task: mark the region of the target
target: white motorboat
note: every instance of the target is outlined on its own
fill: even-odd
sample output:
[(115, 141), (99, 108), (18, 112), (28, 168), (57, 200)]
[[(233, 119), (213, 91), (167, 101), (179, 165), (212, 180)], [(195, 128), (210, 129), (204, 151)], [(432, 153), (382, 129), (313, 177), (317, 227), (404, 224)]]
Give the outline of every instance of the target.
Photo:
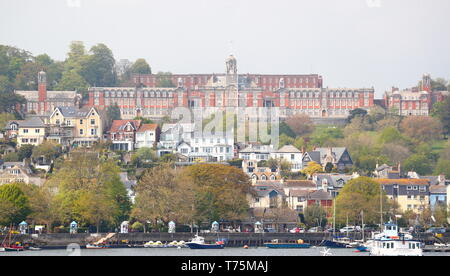
[(422, 256), (423, 254), (422, 245), (420, 241), (414, 240), (412, 236), (408, 234), (401, 233), (399, 234), (397, 224), (388, 223), (384, 225), (384, 230), (381, 234), (374, 235), (374, 239), (368, 242), (370, 251), (370, 255), (377, 256)]

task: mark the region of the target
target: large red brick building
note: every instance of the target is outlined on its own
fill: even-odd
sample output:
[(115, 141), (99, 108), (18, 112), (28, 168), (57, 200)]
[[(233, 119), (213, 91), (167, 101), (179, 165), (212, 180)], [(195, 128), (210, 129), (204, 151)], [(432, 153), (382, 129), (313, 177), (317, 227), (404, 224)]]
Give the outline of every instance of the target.
[(430, 75), (424, 74), (422, 79), (421, 86), (399, 91), (398, 88), (393, 87), (391, 91), (384, 92), (384, 106), (390, 111), (402, 116), (428, 116), (430, 113), (435, 103), (443, 101), (445, 96), (449, 95), (449, 91), (433, 91), (432, 88)]
[(79, 107), (81, 100), (82, 96), (75, 91), (47, 91), (47, 78), (45, 72), (42, 71), (38, 73), (38, 90), (24, 91), (20, 90), (16, 90), (15, 93), (22, 96), (26, 99), (26, 103), (21, 106), (20, 109), (25, 112), (30, 113), (34, 113), (38, 115), (49, 115), (57, 107)]
[(131, 78), (135, 87), (94, 87), (89, 89), (89, 104), (100, 109), (116, 104), (121, 108), (122, 118), (133, 118), (137, 116), (155, 118), (167, 115), (174, 107), (203, 108), (213, 107), (217, 108), (234, 107), (279, 107), (281, 116), (287, 116), (297, 113), (304, 113), (311, 117), (324, 118), (343, 118), (348, 116), (350, 110), (357, 108), (370, 108), (374, 103), (374, 88), (351, 89), (343, 88), (337, 89), (323, 88), (323, 82), (322, 77), (316, 74), (308, 75), (273, 75), (237, 74), (237, 60), (231, 55), (226, 61), (226, 74), (203, 74), (171, 75), (163, 77), (172, 82), (173, 87), (167, 88), (160, 87), (162, 77), (157, 75), (135, 75)]

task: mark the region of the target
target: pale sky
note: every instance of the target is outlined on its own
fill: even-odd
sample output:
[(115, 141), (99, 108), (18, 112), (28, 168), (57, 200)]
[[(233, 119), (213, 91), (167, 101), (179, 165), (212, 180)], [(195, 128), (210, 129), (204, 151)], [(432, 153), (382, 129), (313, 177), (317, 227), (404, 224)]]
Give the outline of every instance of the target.
[(113, 50), (116, 60), (144, 58), (150, 63), (153, 71), (170, 71), (174, 73), (220, 73), (225, 71), (224, 61), (231, 51), (237, 56), (239, 73), (320, 74), (324, 79), (324, 87), (375, 87), (378, 97), (393, 85), (404, 89), (416, 85), (423, 73), (430, 73), (433, 78), (442, 77), (450, 80), (450, 0), (183, 0), (0, 0), (0, 44), (15, 46), (30, 51), (34, 55), (46, 53), (56, 60), (64, 60), (71, 41), (80, 40), (88, 47), (98, 43), (104, 43)]

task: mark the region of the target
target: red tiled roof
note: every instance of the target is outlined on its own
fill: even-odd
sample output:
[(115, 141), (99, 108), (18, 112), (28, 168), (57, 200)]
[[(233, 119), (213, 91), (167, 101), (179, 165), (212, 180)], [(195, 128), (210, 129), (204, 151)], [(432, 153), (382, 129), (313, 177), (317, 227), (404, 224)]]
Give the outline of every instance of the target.
[(120, 128), (124, 126), (129, 122), (131, 122), (133, 126), (137, 129), (139, 129), (141, 122), (140, 120), (114, 120), (110, 129), (111, 134), (112, 133), (116, 133), (122, 131)]
[(403, 179), (373, 179), (380, 184), (387, 185), (391, 185), (395, 184), (402, 185), (429, 185), (430, 183), (430, 181), (426, 179), (412, 179), (407, 178)]
[(138, 131), (139, 132), (151, 131), (155, 131), (158, 127), (158, 125), (156, 124), (142, 124)]

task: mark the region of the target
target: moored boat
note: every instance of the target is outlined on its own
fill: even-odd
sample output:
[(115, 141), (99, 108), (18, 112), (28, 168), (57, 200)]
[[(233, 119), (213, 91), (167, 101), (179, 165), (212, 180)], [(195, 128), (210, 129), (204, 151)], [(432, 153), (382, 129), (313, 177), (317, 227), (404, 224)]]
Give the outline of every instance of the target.
[(370, 255), (377, 256), (423, 256), (423, 251), (421, 242), (417, 240), (414, 240), (412, 236), (398, 232), (398, 227), (396, 224), (388, 223), (384, 225), (384, 230), (382, 233), (375, 236), (371, 243), (370, 251)]
[(263, 244), (268, 248), (275, 249), (296, 249), (309, 248), (312, 246), (308, 243), (304, 243), (303, 240), (299, 240), (295, 243), (281, 243), (277, 240), (273, 240), (271, 243), (267, 243)]
[(86, 249), (105, 249), (109, 248), (109, 246), (100, 244), (87, 244), (86, 247)]
[(205, 238), (197, 235), (191, 241), (191, 242), (186, 243), (186, 247), (187, 246), (191, 249), (224, 249), (225, 245), (226, 244), (222, 241), (219, 241), (214, 244), (206, 244), (204, 239)]

